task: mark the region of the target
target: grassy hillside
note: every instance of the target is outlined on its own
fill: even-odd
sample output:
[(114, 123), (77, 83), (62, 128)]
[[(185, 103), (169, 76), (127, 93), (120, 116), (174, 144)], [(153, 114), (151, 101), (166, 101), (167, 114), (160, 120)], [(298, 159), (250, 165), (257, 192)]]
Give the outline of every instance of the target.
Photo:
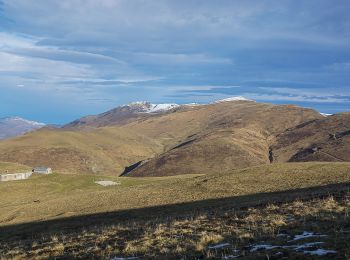
[(157, 176), (199, 173), (213, 173), (267, 163), (269, 146), (274, 142), (274, 137), (287, 129), (308, 121), (323, 118), (320, 114), (314, 110), (293, 106), (279, 106), (246, 101), (234, 101), (208, 105), (180, 107), (169, 112), (139, 118), (136, 114), (131, 121), (125, 119), (129, 112), (118, 113), (114, 112), (102, 117), (104, 126), (110, 115), (115, 119), (117, 115), (121, 115), (126, 121), (119, 122), (118, 126), (96, 128), (52, 129), (44, 129), (13, 139), (0, 142), (0, 160), (20, 163), (33, 166), (42, 165), (51, 167), (56, 171), (71, 173), (90, 173), (108, 175), (117, 175), (122, 173), (125, 167), (142, 160), (153, 158), (134, 171), (130, 176)]
[[(0, 212), (0, 224), (5, 225), (33, 221), (60, 218), (64, 216), (72, 216), (133, 209), (220, 198), (234, 198), (234, 204), (251, 202), (250, 195), (255, 195), (255, 200), (266, 199), (265, 194), (272, 192), (285, 191), (332, 184), (350, 182), (350, 163), (312, 163), (292, 164), (280, 164), (261, 166), (243, 169), (215, 175), (166, 177), (154, 178), (126, 178), (55, 174), (48, 176), (36, 176), (24, 181), (0, 183), (0, 208), (5, 209)], [(93, 180), (100, 180), (105, 178), (119, 181), (121, 185), (103, 187), (95, 184)], [(159, 214), (170, 214), (167, 210)], [(213, 206), (208, 201), (205, 206)]]
[(313, 120), (293, 128), (279, 135), (273, 148), (276, 161), (282, 162), (291, 161), (350, 161), (350, 113), (342, 113), (327, 117), (317, 120)]
[[(216, 173), (229, 170), (257, 165), (269, 163), (269, 148), (274, 142), (276, 136), (287, 129), (308, 121), (323, 117), (315, 111), (294, 106), (278, 106), (253, 102), (242, 101), (240, 102), (225, 102), (217, 104), (195, 107), (194, 109), (168, 114), (149, 120), (138, 121), (124, 126), (139, 133), (145, 133), (149, 136), (157, 136), (162, 137), (167, 148), (166, 152), (159, 155), (152, 159), (145, 162), (139, 167), (129, 173), (129, 176), (162, 176), (193, 173)], [(174, 144), (176, 140), (180, 141)]]
[[(185, 256), (190, 257), (220, 257), (239, 254), (249, 259), (268, 256), (272, 257), (280, 251), (285, 256), (295, 258), (305, 256), (304, 250), (297, 251), (296, 246), (310, 242), (323, 242), (304, 249), (311, 251), (320, 248), (336, 251), (332, 256), (341, 259), (349, 253), (349, 233), (345, 232), (348, 228), (349, 199), (347, 193), (350, 181), (350, 163), (291, 163), (259, 166), (213, 175), (194, 176), (190, 175), (154, 178), (131, 178), (103, 177), (108, 179), (120, 181), (121, 185), (106, 187), (95, 185), (94, 180), (100, 180), (101, 176), (69, 175), (54, 174), (49, 176), (37, 176), (25, 181), (0, 183), (1, 208), (0, 217), (0, 254), (7, 257), (20, 257), (29, 258), (54, 256), (91, 258), (96, 257), (108, 257), (143, 256), (147, 258), (174, 259)], [(319, 234), (312, 238), (293, 242), (288, 242), (305, 231)], [(276, 245), (276, 248), (253, 251), (254, 245)], [(324, 199), (332, 193), (337, 196)], [(225, 242), (224, 248), (219, 246)]]
[(16, 163), (6, 162), (0, 162), (0, 174), (3, 173), (15, 173), (31, 171), (32, 169), (33, 168), (25, 165), (24, 165)]
[(69, 131), (50, 129), (41, 130), (13, 139), (0, 142), (0, 159), (3, 161), (16, 162), (33, 166), (44, 165), (52, 168), (56, 171), (71, 173), (95, 173), (109, 175), (115, 175), (123, 171), (124, 167), (138, 160), (144, 159), (149, 157), (162, 150), (162, 148), (157, 142), (146, 137), (132, 134), (125, 130), (116, 128), (104, 128), (90, 131)]

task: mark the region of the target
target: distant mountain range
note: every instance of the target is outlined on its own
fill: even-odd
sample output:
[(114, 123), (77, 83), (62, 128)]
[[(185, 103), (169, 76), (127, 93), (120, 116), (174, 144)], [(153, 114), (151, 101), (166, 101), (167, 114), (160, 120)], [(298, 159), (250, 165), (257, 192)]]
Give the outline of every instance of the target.
[(33, 121), (28, 120), (18, 117), (8, 117), (4, 118), (0, 118), (0, 140), (13, 137), (41, 128), (45, 126), (45, 124)]
[[(0, 118), (0, 140), (2, 140), (22, 135), (28, 132), (39, 129), (43, 127), (50, 127), (67, 129), (93, 127), (100, 127), (124, 123), (128, 122), (137, 118), (144, 118), (173, 111), (177, 109), (189, 108), (200, 104), (193, 103), (181, 105), (173, 103), (154, 104), (146, 101), (138, 101), (117, 107), (111, 110), (98, 115), (86, 116), (62, 126), (56, 125), (51, 125), (49, 126), (43, 123), (32, 121), (18, 117), (10, 117)], [(216, 101), (214, 103), (238, 100), (249, 100), (242, 97), (235, 97)]]

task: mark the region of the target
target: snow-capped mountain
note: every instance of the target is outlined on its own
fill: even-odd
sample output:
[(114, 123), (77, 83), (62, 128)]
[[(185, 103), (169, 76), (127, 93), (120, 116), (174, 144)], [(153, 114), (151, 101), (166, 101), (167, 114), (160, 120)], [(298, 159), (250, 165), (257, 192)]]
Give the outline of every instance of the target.
[(170, 110), (181, 106), (177, 104), (154, 104), (149, 102), (143, 101), (137, 101), (124, 105), (120, 106), (101, 114), (89, 116), (84, 117), (74, 121), (62, 127), (64, 128), (85, 127), (98, 127), (110, 125), (114, 125), (124, 123), (136, 118), (151, 116), (158, 113), (165, 113)]
[(46, 124), (38, 122), (25, 119), (24, 119), (20, 117), (7, 117), (2, 119), (6, 122), (13, 122), (21, 124), (25, 124), (30, 125), (34, 127), (42, 127), (46, 125)]
[[(192, 103), (180, 105), (175, 103), (169, 103), (155, 104), (145, 101), (136, 101), (138, 102), (133, 102), (123, 106), (128, 107), (132, 109), (136, 112), (151, 113), (163, 112), (182, 106), (196, 106), (201, 104), (196, 103)], [(231, 97), (215, 101), (212, 103), (217, 103), (235, 101), (254, 101), (241, 96), (235, 96)]]
[(149, 102), (143, 101), (139, 101), (137, 102), (133, 102), (126, 105), (124, 105), (132, 109), (133, 109), (137, 112), (144, 113), (151, 113), (164, 112), (175, 108), (181, 106), (179, 105), (174, 103), (154, 104)]
[[(137, 101), (117, 107), (106, 112), (96, 115), (86, 116), (69, 123), (69, 124), (63, 126), (63, 128), (89, 127), (101, 127), (105, 126), (122, 124), (128, 122), (137, 118), (142, 118), (155, 115), (156, 114), (166, 113), (171, 111), (177, 108), (186, 108), (190, 109), (196, 106), (205, 106), (206, 104), (191, 103), (185, 104), (167, 103), (155, 104), (150, 102), (144, 101)], [(210, 104), (233, 101), (252, 101), (240, 96), (236, 96), (216, 101)]]
[(33, 121), (32, 121), (18, 117), (7, 117), (5, 118), (0, 118), (0, 140), (21, 135), (27, 132), (41, 128), (45, 126), (45, 124)]

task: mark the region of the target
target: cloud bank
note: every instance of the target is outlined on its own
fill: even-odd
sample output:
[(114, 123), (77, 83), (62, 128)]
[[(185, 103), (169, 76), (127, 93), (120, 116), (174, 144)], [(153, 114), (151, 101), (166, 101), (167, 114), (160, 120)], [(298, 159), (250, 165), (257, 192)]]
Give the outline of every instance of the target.
[[(134, 100), (149, 100), (153, 102), (167, 102), (208, 101), (233, 94), (242, 95), (259, 100), (280, 103), (285, 102), (296, 103), (332, 112), (349, 110), (350, 82), (349, 70), (350, 58), (350, 3), (346, 0), (333, 1), (327, 0), (296, 1), (290, 0), (282, 1), (262, 0), (244, 1), (230, 0), (208, 1), (192, 0), (188, 1), (100, 0), (63, 0), (57, 1), (35, 0), (2, 0), (0, 6), (0, 88), (2, 116), (17, 115), (46, 122), (63, 123), (85, 114), (94, 113)], [(212, 86), (204, 93), (203, 87)], [(236, 89), (229, 86), (241, 86)]]

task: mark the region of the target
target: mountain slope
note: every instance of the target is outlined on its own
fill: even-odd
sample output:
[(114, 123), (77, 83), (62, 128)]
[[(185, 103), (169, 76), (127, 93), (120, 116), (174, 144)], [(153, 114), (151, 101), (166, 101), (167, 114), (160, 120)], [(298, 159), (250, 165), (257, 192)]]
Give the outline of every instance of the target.
[(44, 129), (13, 139), (7, 140), (0, 142), (0, 161), (16, 162), (31, 166), (45, 165), (51, 167), (56, 171), (70, 173), (92, 173), (113, 175), (122, 171), (124, 167), (134, 162), (134, 160), (141, 160), (154, 155), (156, 153), (161, 151), (161, 146), (152, 140), (146, 137), (128, 133), (129, 132), (116, 128), (105, 128), (92, 131), (72, 131), (52, 129)]
[(94, 128), (99, 127), (115, 125), (120, 124), (124, 124), (136, 119), (141, 118), (146, 118), (151, 116), (154, 114), (163, 113), (176, 108), (180, 106), (176, 104), (153, 104), (149, 102), (134, 102), (127, 105), (121, 106), (108, 111), (98, 115), (89, 116), (78, 119), (62, 127), (65, 129), (70, 129), (86, 127)]
[[(269, 149), (275, 140), (275, 136), (283, 132), (287, 129), (308, 121), (323, 118), (319, 113), (313, 110), (294, 106), (281, 106), (238, 100), (240, 101), (222, 102), (210, 105), (196, 107), (192, 110), (180, 111), (153, 119), (151, 123), (147, 120), (123, 126), (135, 131), (146, 133), (150, 136), (167, 136), (173, 141), (176, 137), (179, 141), (176, 145), (163, 141), (167, 148), (165, 152), (141, 163), (129, 172), (123, 172), (129, 176), (161, 176), (196, 173), (214, 173), (261, 164), (269, 163)], [(165, 122), (171, 122), (169, 127)]]
[(85, 124), (80, 120), (75, 126), (67, 126), (63, 129), (44, 129), (13, 139), (0, 142), (0, 161), (16, 162), (31, 166), (44, 165), (52, 167), (57, 171), (77, 173), (120, 174), (128, 167), (124, 173), (130, 176), (162, 176), (195, 173), (215, 173), (229, 171), (233, 169), (269, 163), (269, 149), (276, 144), (276, 137), (281, 136), (287, 129), (291, 129), (311, 121), (326, 119), (316, 111), (295, 106), (266, 104), (240, 99), (225, 100), (207, 105), (185, 105), (181, 106), (167, 105), (157, 107), (149, 103), (135, 103), (106, 112), (103, 116), (99, 115)]
[(8, 117), (4, 118), (0, 118), (0, 140), (17, 136), (21, 135), (30, 131), (35, 130), (41, 128), (45, 126), (45, 124), (33, 121), (31, 121), (18, 117)]
[(273, 148), (274, 155), (277, 162), (291, 161), (292, 162), (315, 161), (350, 161), (350, 113), (342, 113), (331, 116), (328, 116), (318, 120), (314, 120), (297, 126), (283, 133), (277, 137), (276, 143)]

